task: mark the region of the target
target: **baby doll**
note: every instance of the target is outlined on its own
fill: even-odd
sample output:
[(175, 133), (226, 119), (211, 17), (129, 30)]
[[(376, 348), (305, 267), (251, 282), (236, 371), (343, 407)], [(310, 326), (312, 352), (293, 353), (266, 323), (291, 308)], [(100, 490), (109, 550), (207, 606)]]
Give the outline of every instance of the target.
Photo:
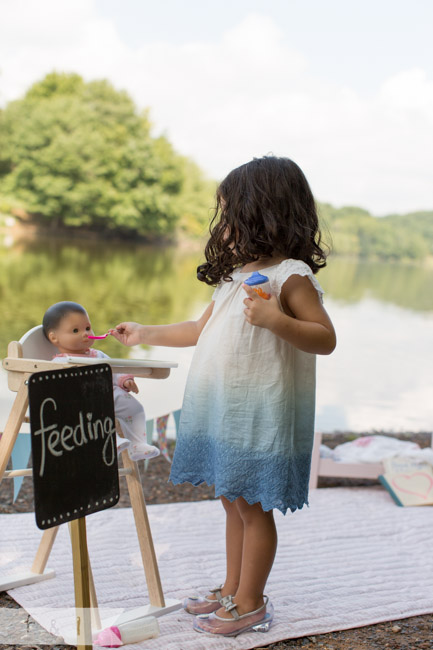
[[(52, 360), (58, 362), (63, 362), (65, 356), (86, 356), (93, 358), (105, 359), (109, 358), (106, 354), (99, 350), (92, 349), (93, 340), (88, 338), (94, 335), (87, 312), (82, 306), (74, 302), (63, 301), (52, 305), (45, 313), (43, 319), (43, 330), (46, 337), (60, 352)], [(138, 388), (132, 375), (125, 375), (113, 374), (113, 390), (115, 414), (120, 423), (125, 439), (117, 437), (117, 448), (118, 454), (127, 447), (130, 458), (134, 461), (156, 457), (160, 452), (158, 448), (146, 443), (145, 430), (145, 414), (142, 406), (129, 392), (138, 393)]]

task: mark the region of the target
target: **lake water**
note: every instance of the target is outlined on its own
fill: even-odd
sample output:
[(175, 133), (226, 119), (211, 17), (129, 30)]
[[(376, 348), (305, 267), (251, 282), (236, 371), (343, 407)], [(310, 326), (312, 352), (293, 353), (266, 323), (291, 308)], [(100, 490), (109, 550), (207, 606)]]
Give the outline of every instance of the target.
[[(318, 279), (325, 291), (325, 305), (336, 327), (339, 345), (331, 356), (318, 357), (316, 429), (325, 432), (340, 430), (360, 432), (377, 430), (396, 431), (430, 431), (433, 427), (433, 356), (431, 350), (433, 338), (433, 270), (419, 267), (354, 261), (330, 258), (328, 267), (319, 273)], [(160, 249), (104, 242), (91, 244), (51, 240), (29, 243), (4, 241), (0, 246), (0, 297), (2, 316), (0, 344), (5, 357), (8, 341), (20, 338), (25, 331), (39, 323), (46, 308), (58, 300), (74, 300), (83, 304), (88, 310), (96, 334), (124, 319), (153, 324), (169, 323), (196, 317), (203, 311), (211, 297), (213, 289), (195, 280), (195, 268), (202, 260), (200, 252), (190, 253), (172, 248)], [(111, 338), (98, 343), (100, 348), (112, 357), (126, 356), (168, 359), (180, 363), (167, 381), (139, 380), (140, 396), (149, 418), (180, 408), (186, 378), (193, 348), (126, 349)], [(8, 391), (3, 369), (0, 374), (0, 431), (4, 426), (14, 395)]]

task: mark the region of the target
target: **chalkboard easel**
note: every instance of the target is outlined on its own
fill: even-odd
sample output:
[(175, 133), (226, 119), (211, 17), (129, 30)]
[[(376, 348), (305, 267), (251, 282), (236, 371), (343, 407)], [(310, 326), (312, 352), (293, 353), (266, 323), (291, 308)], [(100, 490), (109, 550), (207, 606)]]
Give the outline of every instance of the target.
[[(77, 645), (81, 648), (92, 648), (90, 564), (87, 546), (86, 516), (113, 506), (119, 501), (119, 482), (116, 443), (116, 429), (113, 396), (112, 372), (109, 364), (101, 363), (97, 365), (48, 370), (31, 374), (28, 380), (36, 526), (44, 530), (70, 521), (76, 614)], [(100, 622), (96, 617), (95, 624), (100, 628)]]
[(111, 367), (104, 362), (96, 365), (66, 368), (34, 373), (29, 378), (28, 389), (29, 395), (32, 457), (36, 523), (39, 528), (44, 529), (89, 515), (115, 505), (119, 499), (119, 482), (116, 443), (116, 430)]

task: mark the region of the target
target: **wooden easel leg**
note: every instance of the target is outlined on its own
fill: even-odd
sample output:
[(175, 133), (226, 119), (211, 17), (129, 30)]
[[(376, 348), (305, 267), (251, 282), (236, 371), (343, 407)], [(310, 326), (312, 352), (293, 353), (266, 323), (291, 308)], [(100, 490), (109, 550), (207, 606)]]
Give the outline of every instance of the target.
[(84, 517), (71, 522), (70, 529), (72, 548), (76, 612), (77, 619), (77, 650), (92, 650), (92, 632), (90, 610), (90, 604), (89, 559), (88, 555), (86, 529), (86, 521)]
[[(59, 528), (58, 526), (45, 530), (41, 539), (31, 570), (32, 573), (43, 574), (58, 532)], [(101, 622), (99, 614), (97, 598), (90, 561), (88, 558), (89, 581), (90, 599), (92, 627), (99, 630), (101, 627)], [(71, 540), (72, 538), (71, 528), (70, 527)]]
[(98, 603), (97, 598), (93, 576), (93, 573), (91, 567), (90, 558), (88, 558), (89, 576), (90, 603), (91, 608), (90, 612), (91, 616), (92, 629), (98, 630), (101, 629), (101, 621), (98, 607)]
[(127, 485), (134, 517), (148, 589), (150, 604), (157, 607), (164, 607), (165, 603), (157, 561), (144, 497), (137, 464), (130, 459), (128, 453), (124, 451), (122, 458), (124, 467), (131, 469), (131, 474), (126, 475)]
[(30, 571), (10, 576), (8, 580), (0, 585), (0, 591), (8, 590), (20, 586), (27, 585), (53, 578), (55, 577), (55, 573), (52, 569), (45, 572), (47, 562), (58, 531), (58, 526), (44, 531)]
[[(90, 610), (92, 626), (92, 629), (101, 629), (101, 621), (99, 613), (98, 604), (92, 569), (89, 554), (87, 560), (88, 565), (89, 581), (90, 605)], [(71, 541), (72, 543), (72, 531), (71, 527), (72, 521), (68, 524)], [(88, 554), (87, 540), (86, 536), (86, 548)]]
[(25, 383), (28, 375), (23, 375), (23, 381), (18, 391), (2, 436), (0, 439), (0, 483), (5, 472), (22, 423), (28, 406), (28, 389)]
[(59, 526), (44, 530), (31, 570), (32, 572), (38, 574), (43, 574), (59, 529)]

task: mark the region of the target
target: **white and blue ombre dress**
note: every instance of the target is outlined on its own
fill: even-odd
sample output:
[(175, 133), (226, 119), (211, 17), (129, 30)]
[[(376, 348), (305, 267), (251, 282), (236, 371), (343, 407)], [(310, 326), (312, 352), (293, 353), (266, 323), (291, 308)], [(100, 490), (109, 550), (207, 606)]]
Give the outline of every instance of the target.
[[(245, 320), (243, 299), (247, 296), (241, 285), (250, 274), (235, 270), (231, 282), (221, 282), (214, 293), (214, 310), (199, 338), (192, 362), (186, 387), (170, 480), (175, 484), (184, 483), (215, 485), (215, 496), (224, 495), (230, 502), (241, 496), (250, 504), (259, 502), (265, 511), (277, 508), (285, 514), (288, 508), (293, 512), (308, 502), (308, 488), (314, 432), (315, 390), (315, 355), (303, 352), (264, 328), (253, 326)], [(308, 265), (302, 261), (289, 259), (260, 271), (269, 277), (273, 294), (279, 298), (282, 286), (288, 277), (294, 274), (308, 276), (321, 298), (323, 291)]]

